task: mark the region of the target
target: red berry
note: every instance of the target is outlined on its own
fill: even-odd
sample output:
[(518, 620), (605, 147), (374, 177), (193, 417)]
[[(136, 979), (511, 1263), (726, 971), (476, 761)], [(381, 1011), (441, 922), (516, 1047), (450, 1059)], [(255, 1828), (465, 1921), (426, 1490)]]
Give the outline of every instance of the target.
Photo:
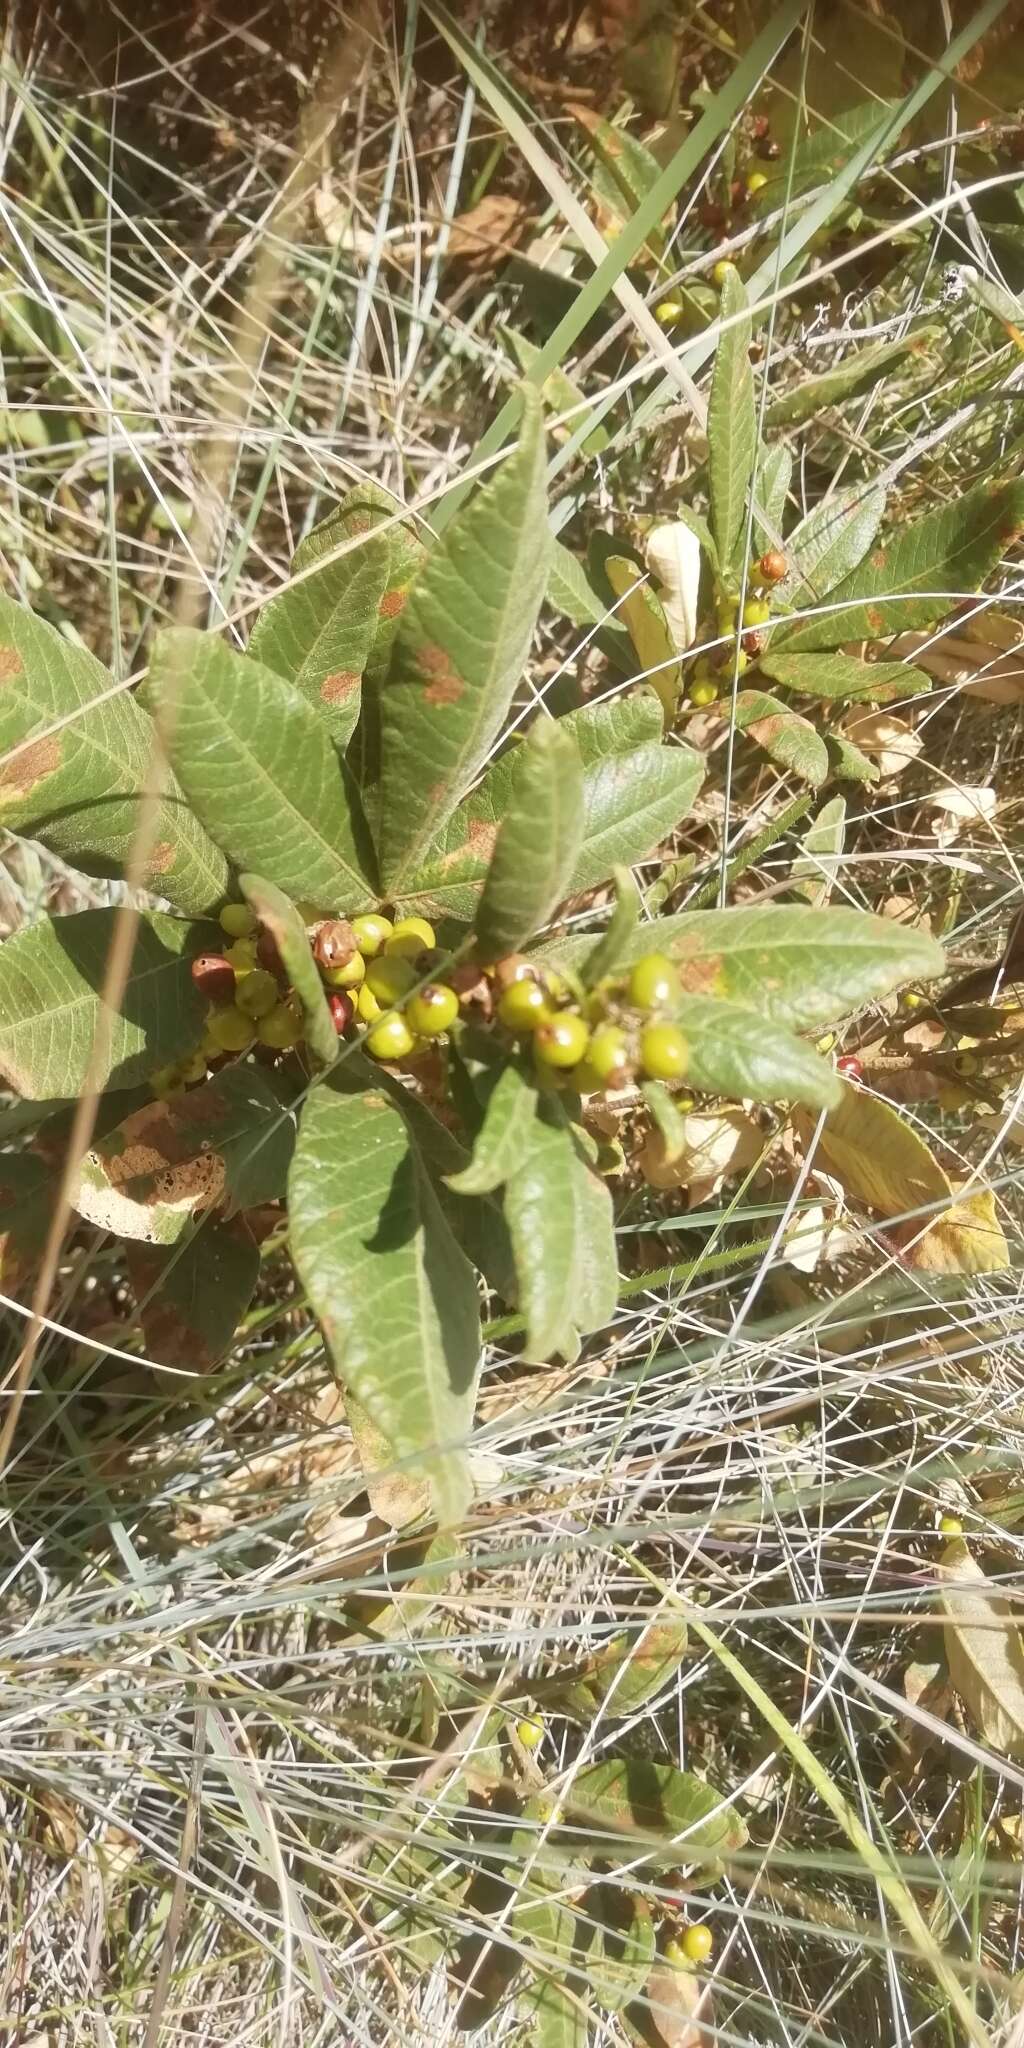
[(235, 973), (230, 963), (225, 957), (206, 953), (194, 959), (191, 966), (192, 977), (197, 987), (208, 1000), (214, 1003), (233, 1003), (235, 996)]
[(836, 1062), (836, 1071), (845, 1079), (858, 1083), (862, 1082), (864, 1070), (862, 1063), (856, 1056), (851, 1054), (839, 1057)]
[(276, 940), (269, 929), (262, 928), (257, 939), (257, 960), (263, 969), (273, 974), (279, 979), (284, 979), (285, 971)]
[(327, 997), (328, 1007), (338, 1036), (342, 1036), (352, 1023), (354, 1015), (354, 1006), (350, 998), (341, 992), (333, 991)]

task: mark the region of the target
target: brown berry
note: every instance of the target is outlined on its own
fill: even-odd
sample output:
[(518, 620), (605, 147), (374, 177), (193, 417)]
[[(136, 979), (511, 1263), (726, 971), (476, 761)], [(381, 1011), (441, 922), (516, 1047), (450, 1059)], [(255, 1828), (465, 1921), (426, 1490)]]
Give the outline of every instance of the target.
[(351, 924), (346, 919), (332, 919), (322, 923), (316, 933), (313, 949), (318, 965), (326, 971), (345, 967), (358, 951)]
[(761, 579), (766, 583), (777, 583), (783, 580), (788, 572), (788, 561), (782, 550), (772, 549), (763, 554), (758, 563), (758, 568)]
[(211, 1003), (233, 1003), (235, 996), (235, 975), (231, 963), (221, 955), (205, 954), (194, 959), (191, 966), (192, 977), (197, 987)]

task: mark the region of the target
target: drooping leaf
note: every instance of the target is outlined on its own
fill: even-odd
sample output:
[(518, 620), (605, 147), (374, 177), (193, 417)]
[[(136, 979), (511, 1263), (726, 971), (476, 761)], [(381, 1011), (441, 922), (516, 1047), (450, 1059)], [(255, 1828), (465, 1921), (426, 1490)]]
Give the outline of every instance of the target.
[(156, 636), (148, 688), (170, 709), (170, 753), (185, 792), (213, 836), (237, 866), (264, 873), (293, 900), (306, 898), (327, 912), (367, 910), (377, 898), (367, 876), (367, 849), (357, 801), (322, 720), (293, 685), (209, 634), (174, 628)]
[(716, 352), (708, 412), (708, 471), (712, 526), (723, 576), (727, 579), (737, 573), (745, 522), (747, 494), (756, 462), (757, 438), (753, 374), (749, 356), (751, 330), (746, 293), (738, 272), (730, 265), (721, 292), (720, 316), (728, 324), (721, 334)]
[[(101, 1020), (100, 992), (118, 914), (112, 909), (93, 909), (27, 926), (0, 946), (0, 1072), (16, 1093), (37, 1099), (72, 1096), (82, 1091)], [(121, 1010), (112, 1020), (104, 1058), (94, 1078), (101, 1088), (132, 1088), (158, 1067), (195, 1048), (200, 1038), (207, 1004), (192, 979), (190, 961), (217, 943), (219, 928), (156, 914), (142, 915)]]
[(589, 2020), (586, 2000), (576, 1992), (571, 1992), (549, 1977), (538, 1976), (520, 1997), (519, 2005), (526, 2015), (532, 2031), (529, 2037), (535, 2048), (585, 2048), (589, 2037)]
[(319, 1318), (339, 1376), (368, 1412), (398, 1457), (430, 1478), (438, 1519), (447, 1526), (460, 1520), (472, 1495), (465, 1447), (472, 1423), (480, 1345), (476, 1283), (472, 1268), (452, 1236), (398, 1105), (381, 1090), (350, 1094), (331, 1077), (314, 1090), (305, 1104), (289, 1180), (290, 1236), (296, 1266)]
[(673, 1766), (635, 1758), (614, 1758), (585, 1768), (573, 1776), (563, 1798), (566, 1809), (598, 1839), (597, 1852), (607, 1855), (647, 1851), (649, 1859), (679, 1864), (697, 1863), (743, 1847), (747, 1829), (733, 1808), (704, 1781)]
[[(662, 744), (662, 710), (654, 693), (645, 688), (627, 697), (615, 697), (570, 714), (558, 724), (573, 735), (583, 763), (584, 824), (581, 851), (565, 893), (574, 894), (589, 890), (605, 879), (616, 865), (632, 865), (648, 855), (688, 813), (704, 775), (703, 758), (687, 746)], [(501, 821), (508, 809), (516, 764), (514, 748), (495, 763), (475, 793), (455, 813), (445, 831), (398, 899), (404, 909), (471, 920)]]
[(446, 530), (416, 580), (400, 622), (387, 681), (381, 692), (381, 794), (379, 849), (386, 887), (400, 895), (497, 739), (524, 664), (547, 583), (550, 551), (540, 407), (536, 392), (525, 386), (520, 443)]
[(924, 671), (901, 662), (865, 662), (841, 653), (825, 652), (814, 654), (791, 653), (786, 646), (777, 650), (770, 647), (759, 658), (759, 669), (774, 681), (803, 695), (826, 699), (847, 699), (883, 704), (897, 702), (931, 689), (931, 679)]
[(976, 591), (1024, 527), (1024, 483), (981, 485), (906, 526), (874, 549), (865, 561), (830, 592), (827, 605), (814, 616), (778, 629), (778, 642), (789, 650), (828, 649), (849, 641), (925, 627), (946, 616), (962, 597)]
[(1003, 1594), (993, 1586), (960, 1537), (945, 1546), (940, 1566), (941, 1602), (945, 1616), (944, 1643), (951, 1679), (980, 1734), (1000, 1758), (1024, 1756), (1024, 1654), (1018, 1616)]
[(132, 1242), (128, 1251), (128, 1269), (139, 1310), (147, 1356), (153, 1363), (199, 1374), (216, 1366), (229, 1350), (257, 1285), (260, 1263), (258, 1247), (242, 1225), (219, 1223), (206, 1219), (187, 1241), (172, 1248)]
[(578, 1355), (581, 1337), (603, 1327), (611, 1320), (617, 1297), (617, 1268), (611, 1198), (607, 1187), (590, 1167), (579, 1138), (556, 1101), (547, 1099), (531, 1126), (527, 1155), (506, 1183), (505, 1210), (514, 1250), (521, 1308), (527, 1321), (526, 1357), (541, 1362), (558, 1353), (569, 1363)]
[(829, 764), (825, 744), (813, 725), (780, 700), (765, 692), (751, 689), (740, 691), (733, 702), (733, 716), (736, 727), (759, 745), (777, 765), (817, 788), (826, 778)]
[(844, 796), (837, 796), (825, 803), (803, 836), (801, 853), (794, 862), (791, 872), (792, 878), (800, 893), (812, 904), (822, 906), (827, 902), (837, 877), (844, 847), (847, 805)]
[[(678, 962), (682, 991), (744, 1003), (767, 1019), (799, 1029), (823, 1029), (836, 1019), (912, 981), (934, 978), (943, 972), (944, 952), (930, 934), (845, 908), (820, 911), (806, 907), (756, 906), (681, 913), (638, 925), (622, 956), (624, 967), (654, 950), (667, 952)], [(575, 969), (585, 957), (590, 939), (567, 936), (550, 941), (537, 951), (552, 962)]]
[(469, 1168), (471, 1155), (461, 1141), (439, 1120), (422, 1100), (410, 1094), (393, 1076), (381, 1075), (382, 1084), (393, 1096), (407, 1122), (416, 1148), (430, 1175), (444, 1215), (458, 1243), (493, 1291), (507, 1303), (515, 1303), (517, 1292), (514, 1262), (508, 1231), (499, 1198), (486, 1192), (467, 1202), (453, 1192), (448, 1180)]
[(620, 600), (617, 615), (626, 624), (636, 654), (637, 670), (655, 691), (662, 705), (666, 727), (670, 726), (675, 715), (681, 670), (676, 647), (661, 600), (642, 572), (638, 572), (633, 562), (623, 557), (611, 556), (605, 562), (605, 573), (616, 597)]
[(710, 2048), (715, 2036), (714, 2009), (709, 1985), (692, 1969), (679, 1966), (658, 1958), (650, 1974), (643, 1994), (623, 2016), (628, 2038), (643, 2048)]
[(303, 1010), (306, 1044), (316, 1058), (326, 1065), (334, 1064), (339, 1048), (338, 1036), (329, 1011), (323, 987), (313, 959), (305, 926), (300, 915), (283, 891), (262, 877), (244, 872), (239, 878), (240, 886), (249, 905), (272, 936), (289, 982)]
[(216, 1073), (205, 1084), (171, 1100), (151, 1102), (114, 1127), (85, 1154), (71, 1197), (76, 1210), (86, 1219), (125, 1238), (158, 1245), (173, 1245), (188, 1234), (193, 1216), (224, 1205), (236, 1211), (282, 1196), (294, 1141), (294, 1121), (287, 1102), (268, 1074), (245, 1063)]
[(389, 536), (372, 536), (316, 571), (298, 571), (298, 579), (262, 608), (254, 624), (248, 647), (249, 655), (293, 684), (326, 724), (337, 747), (345, 747), (359, 717), (361, 680), (380, 625), (380, 606), (386, 590), (391, 563)]
[(793, 462), (787, 446), (781, 443), (773, 447), (761, 449), (757, 462), (754, 481), (755, 508), (752, 529), (752, 545), (755, 556), (779, 548), (782, 538), (786, 504), (792, 477)]
[(698, 544), (712, 569), (718, 574), (720, 567), (717, 546), (710, 527), (702, 515), (686, 505), (680, 505), (675, 509), (674, 520), (686, 527)]
[[(939, 1202), (948, 1202), (952, 1192), (949, 1180), (926, 1141), (887, 1103), (863, 1090), (845, 1086), (838, 1104), (825, 1120), (817, 1142), (816, 1159), (838, 1179), (848, 1194), (887, 1217), (906, 1215)], [(905, 939), (912, 936), (905, 928), (896, 928)], [(812, 1127), (803, 1123), (805, 1138), (810, 1136)]]
[(688, 1046), (687, 1082), (702, 1090), (734, 1099), (801, 1102), (818, 1108), (835, 1106), (842, 1092), (842, 1083), (831, 1066), (806, 1043), (778, 1023), (767, 1033), (764, 1012), (702, 996), (682, 996), (672, 1004), (671, 1015), (683, 1032)]
[(788, 390), (769, 402), (766, 412), (766, 425), (772, 428), (793, 425), (820, 415), (827, 408), (841, 403), (854, 392), (875, 381), (897, 360), (909, 351), (919, 351), (939, 330), (922, 329), (898, 339), (852, 350), (837, 364), (821, 374), (796, 381)]
[[(662, 168), (656, 157), (625, 128), (613, 125), (589, 107), (577, 103), (570, 110), (589, 136), (597, 161), (593, 181), (595, 193), (603, 205), (621, 221), (628, 221), (661, 176)], [(664, 252), (665, 238), (662, 228), (656, 226), (648, 235), (646, 247), (654, 260), (658, 260)]]
[(541, 718), (534, 725), (516, 753), (508, 811), (501, 821), (475, 919), (478, 944), (484, 959), (497, 960), (516, 950), (548, 922), (564, 898), (577, 864), (584, 830), (582, 761), (572, 731), (556, 720)]
[(537, 1087), (511, 1061), (500, 1072), (488, 1099), (482, 1124), (474, 1143), (471, 1163), (460, 1171), (447, 1177), (449, 1187), (462, 1196), (478, 1196), (498, 1188), (518, 1169), (529, 1152), (538, 1106)]
[(815, 506), (789, 537), (786, 548), (793, 569), (781, 588), (793, 603), (806, 606), (809, 593), (822, 599), (860, 564), (875, 539), (885, 510), (886, 494), (883, 487), (858, 485), (844, 488)]
[[(155, 736), (151, 722), (126, 690), (114, 695), (111, 674), (85, 649), (67, 640), (55, 627), (4, 596), (0, 599), (0, 827), (37, 837), (85, 872), (121, 877), (127, 863), (139, 817), (139, 798), (150, 774)], [(227, 892), (228, 863), (191, 812), (180, 787), (172, 778), (161, 803), (155, 841), (147, 872), (147, 885), (192, 915), (213, 909)]]

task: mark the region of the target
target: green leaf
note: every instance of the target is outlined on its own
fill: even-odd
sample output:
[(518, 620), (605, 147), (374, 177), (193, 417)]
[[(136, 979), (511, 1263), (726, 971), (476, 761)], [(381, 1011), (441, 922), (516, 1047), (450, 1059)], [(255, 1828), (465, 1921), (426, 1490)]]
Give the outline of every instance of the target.
[(384, 1092), (346, 1093), (331, 1077), (313, 1090), (305, 1105), (289, 1181), (290, 1236), (294, 1262), (320, 1321), (339, 1376), (365, 1408), (399, 1459), (409, 1459), (430, 1478), (439, 1521), (450, 1525), (462, 1518), (472, 1495), (465, 1447), (472, 1424), (480, 1346), (476, 1282), (473, 1271), (451, 1234), (399, 1107)]
[[(645, 688), (629, 696), (605, 700), (570, 714), (558, 724), (575, 739), (583, 764), (584, 831), (580, 854), (566, 894), (583, 893), (603, 881), (617, 864), (631, 866), (649, 854), (689, 812), (704, 775), (704, 758), (683, 744), (662, 744), (663, 714), (654, 693)], [(420, 870), (412, 876), (399, 900), (403, 909), (471, 920), (500, 824), (510, 805), (517, 750), (513, 747), (494, 764), (476, 792), (458, 810)]]
[[(603, 205), (627, 222), (662, 176), (662, 166), (649, 150), (624, 128), (610, 123), (599, 115), (578, 104), (571, 109), (586, 131), (598, 161), (593, 180), (594, 192)], [(659, 225), (649, 232), (645, 247), (657, 261), (664, 252), (665, 236)]]
[(755, 510), (752, 529), (752, 550), (755, 556), (778, 547), (784, 524), (786, 505), (792, 477), (793, 459), (784, 443), (769, 449), (762, 448), (758, 461), (754, 482)]
[(782, 158), (758, 195), (758, 205), (768, 211), (816, 187), (828, 187), (862, 147), (878, 137), (880, 146), (879, 163), (887, 151), (881, 147), (881, 139), (890, 129), (899, 104), (893, 100), (873, 99), (833, 113), (830, 119), (822, 121), (813, 134), (798, 144), (791, 169), (789, 163)]
[(889, 366), (909, 351), (917, 351), (938, 334), (938, 328), (927, 328), (895, 340), (853, 350), (839, 363), (822, 374), (794, 382), (790, 388), (771, 401), (767, 407), (765, 423), (771, 428), (793, 425), (819, 415), (828, 408), (838, 404), (869, 382), (876, 381)]
[[(839, 1101), (817, 1134), (816, 1160), (838, 1179), (849, 1195), (887, 1217), (908, 1215), (939, 1202), (948, 1203), (953, 1195), (950, 1181), (928, 1144), (890, 1105), (865, 1090), (844, 1086)], [(816, 1128), (798, 1117), (798, 1126), (808, 1141)], [(913, 936), (904, 928), (900, 928), (905, 939)]]
[(871, 546), (880, 527), (886, 504), (885, 488), (856, 485), (843, 489), (816, 505), (792, 533), (786, 545), (793, 571), (780, 588), (794, 602), (804, 600), (803, 584), (818, 596), (826, 595), (858, 566)]
[(826, 738), (831, 778), (849, 780), (862, 785), (870, 785), (880, 779), (880, 768), (867, 755), (844, 736), (831, 731)]
[[(744, 1003), (768, 1020), (803, 1030), (819, 1029), (910, 982), (938, 977), (944, 970), (943, 950), (929, 934), (844, 907), (820, 911), (805, 907), (757, 906), (681, 913), (639, 925), (623, 955), (623, 967), (654, 950), (668, 952), (678, 963), (682, 991)], [(574, 970), (592, 941), (584, 937), (554, 939), (538, 951), (544, 958)]]
[(239, 878), (240, 886), (249, 905), (273, 938), (291, 986), (303, 1010), (306, 1044), (315, 1057), (327, 1066), (333, 1064), (338, 1055), (339, 1041), (313, 957), (305, 925), (287, 896), (272, 883), (257, 875), (244, 872)]
[(828, 648), (851, 641), (925, 627), (946, 616), (964, 596), (977, 590), (1002, 556), (1010, 549), (1024, 525), (1024, 483), (981, 485), (898, 531), (828, 594), (828, 607), (817, 615), (778, 630), (778, 643), (790, 650)]
[(522, 1165), (530, 1150), (538, 1107), (538, 1090), (516, 1065), (509, 1063), (500, 1072), (488, 1099), (482, 1124), (475, 1141), (470, 1165), (446, 1177), (448, 1186), (461, 1196), (479, 1196), (498, 1188)]
[(283, 1194), (294, 1141), (292, 1111), (269, 1075), (246, 1063), (225, 1069), (180, 1097), (146, 1104), (108, 1132), (84, 1156), (72, 1194), (73, 1206), (87, 1220), (122, 1237), (158, 1245), (174, 1244), (189, 1232), (192, 1217), (212, 1209), (239, 1210), (279, 1198)]
[(581, 629), (599, 628), (592, 641), (606, 654), (625, 676), (633, 673), (634, 659), (632, 643), (626, 631), (609, 612), (609, 602), (592, 587), (583, 563), (557, 539), (552, 542), (551, 561), (545, 599), (559, 613)]
[(611, 1199), (608, 1189), (590, 1167), (577, 1136), (557, 1101), (546, 1099), (532, 1125), (528, 1153), (506, 1184), (505, 1208), (518, 1274), (520, 1304), (527, 1323), (525, 1357), (540, 1362), (558, 1352), (569, 1363), (579, 1354), (580, 1337), (602, 1328), (611, 1320), (617, 1300), (617, 1266)]
[(759, 669), (773, 680), (801, 694), (824, 699), (851, 699), (876, 703), (893, 703), (931, 690), (931, 678), (923, 671), (902, 662), (865, 662), (840, 653), (792, 654), (784, 647), (775, 652), (771, 647), (759, 657)]
[(546, 502), (544, 449), (539, 399), (531, 387), (524, 387), (523, 421), (518, 445), (446, 530), (414, 584), (399, 627), (387, 682), (381, 693), (381, 778), (380, 857), (388, 890), (399, 895), (484, 761), (501, 729), (526, 660), (548, 579), (550, 540)]
[(534, 2048), (585, 2048), (589, 2038), (589, 2019), (586, 2003), (549, 1978), (537, 1977), (525, 1992), (520, 1995), (519, 2006), (526, 2014), (531, 2028), (529, 2038)]
[(572, 731), (555, 720), (541, 716), (517, 751), (508, 810), (501, 822), (474, 923), (482, 958), (496, 961), (515, 950), (547, 924), (565, 896), (578, 861), (584, 826), (582, 761)]
[(645, 1900), (611, 1882), (595, 1886), (588, 1892), (578, 1921), (579, 1939), (576, 1966), (585, 1979), (597, 2004), (607, 2011), (616, 2012), (639, 1994), (648, 1976), (655, 1956), (655, 1931), (650, 1908)]
[[(556, 431), (555, 438), (565, 439), (579, 431), (581, 409), (589, 402), (585, 393), (561, 368), (556, 367), (541, 379), (539, 388), (546, 407), (557, 414), (575, 414), (571, 421), (564, 424)], [(529, 374), (541, 354), (540, 348), (514, 327), (506, 331), (507, 340), (523, 373)], [(579, 446), (583, 455), (593, 455), (601, 452), (608, 444), (611, 437), (607, 428), (600, 425), (581, 439)]]
[(371, 907), (377, 898), (367, 878), (357, 804), (323, 722), (295, 687), (260, 664), (234, 652), (214, 635), (178, 628), (157, 635), (148, 684), (155, 698), (167, 704), (172, 722), (169, 751), (189, 801), (236, 865), (263, 873), (295, 901), (306, 897), (323, 910), (354, 912)]
[(662, 1139), (665, 1163), (670, 1164), (680, 1157), (685, 1148), (686, 1136), (685, 1120), (668, 1089), (658, 1081), (648, 1081), (642, 1084), (641, 1092), (652, 1119)]
[(617, 615), (627, 626), (642, 676), (655, 691), (662, 706), (666, 729), (672, 725), (678, 700), (681, 666), (663, 605), (643, 571), (639, 571), (630, 559), (610, 555), (605, 561), (604, 570), (615, 596), (620, 600)]
[[(110, 674), (87, 650), (67, 640), (56, 628), (4, 596), (0, 601), (0, 828), (34, 835), (86, 873), (122, 876), (138, 823), (139, 797), (150, 772), (155, 735), (150, 721), (126, 690), (99, 702), (114, 687)], [(224, 899), (228, 881), (227, 862), (190, 811), (181, 788), (171, 779), (160, 807), (156, 838), (147, 873), (147, 885), (191, 914), (208, 911)]]
[(764, 1012), (699, 996), (685, 996), (672, 1005), (672, 1015), (688, 1040), (687, 1082), (701, 1090), (739, 1100), (803, 1102), (818, 1108), (831, 1108), (840, 1098), (843, 1084), (832, 1067), (807, 1044), (777, 1023), (766, 1032)]
[(593, 988), (606, 976), (614, 972), (638, 923), (640, 907), (639, 892), (629, 868), (617, 867), (613, 871), (615, 901), (611, 916), (605, 930), (583, 961), (580, 978), (585, 989)]
[(941, 1603), (945, 1615), (944, 1642), (951, 1680), (981, 1736), (1000, 1758), (1024, 1756), (1024, 1649), (1017, 1615), (1002, 1591), (992, 1584), (970, 1553), (965, 1542), (958, 1538), (946, 1546), (940, 1565)]
[[(333, 565), (327, 560), (335, 550), (359, 536), (373, 536), (372, 550), (387, 546), (388, 564), (384, 588), (377, 607), (377, 625), (365, 668), (365, 681), (370, 684), (382, 680), (387, 671), (395, 635), (408, 592), (426, 557), (426, 549), (410, 522), (396, 517), (403, 509), (393, 495), (370, 480), (356, 485), (333, 511), (299, 543), (291, 565), (295, 575), (323, 562), (325, 577)], [(363, 550), (346, 559), (359, 563)], [(374, 531), (386, 523), (385, 533)]]
[(649, 1623), (638, 1636), (633, 1632), (623, 1632), (604, 1645), (588, 1662), (537, 1687), (536, 1696), (547, 1705), (589, 1724), (597, 1714), (626, 1718), (662, 1690), (675, 1674), (688, 1646), (685, 1621), (675, 1618)]
[(813, 904), (823, 905), (827, 901), (837, 878), (844, 848), (847, 807), (846, 799), (840, 794), (825, 803), (803, 836), (801, 853), (793, 863), (791, 878), (801, 894)]
[(777, 765), (814, 786), (820, 785), (827, 777), (829, 763), (825, 744), (813, 725), (780, 700), (767, 693), (752, 689), (740, 691), (734, 700), (733, 715), (736, 727), (759, 745)]
[(743, 1847), (747, 1832), (739, 1816), (711, 1787), (691, 1773), (644, 1759), (611, 1758), (575, 1773), (565, 1795), (565, 1808), (599, 1838), (598, 1853), (619, 1855), (628, 1849), (631, 1861), (642, 1848), (648, 1852), (647, 1859), (679, 1864), (697, 1863)]
[(389, 536), (370, 537), (362, 545), (294, 583), (262, 608), (253, 626), (247, 653), (265, 666), (292, 683), (324, 720), (337, 747), (345, 747), (359, 717), (361, 680), (380, 625), (380, 605), (387, 586), (391, 562)]
[(31, 1153), (4, 1153), (0, 1158), (0, 1283), (6, 1292), (21, 1291), (27, 1294), (38, 1267), (53, 1217), (56, 1192), (52, 1168), (42, 1159)]
[[(38, 1099), (78, 1094), (86, 1083), (92, 1049), (100, 1024), (100, 993), (118, 913), (112, 909), (96, 909), (27, 926), (0, 946), (0, 1072), (16, 1093)], [(120, 1012), (112, 1020), (105, 1057), (94, 1077), (99, 1088), (129, 1088), (144, 1080), (151, 1071), (193, 1049), (200, 1039), (207, 1005), (191, 977), (190, 960), (217, 945), (220, 930), (155, 913), (142, 916)]]
[(738, 272), (730, 265), (722, 290), (720, 306), (721, 320), (735, 322), (721, 333), (716, 352), (707, 420), (709, 485), (712, 525), (724, 580), (736, 574), (744, 532), (747, 492), (753, 474), (757, 444), (753, 374), (749, 356), (751, 324), (746, 312), (747, 296)]
[[(421, 1100), (411, 1094), (396, 1077), (378, 1072), (372, 1077), (380, 1080), (403, 1114), (419, 1154), (429, 1172), (442, 1209), (458, 1243), (497, 1295), (507, 1302), (515, 1302), (517, 1291), (514, 1262), (508, 1231), (499, 1201), (487, 1192), (468, 1202), (452, 1191), (449, 1180), (470, 1167), (470, 1152)], [(366, 1078), (369, 1082), (371, 1071), (367, 1062)]]
[(239, 1324), (252, 1299), (260, 1272), (259, 1248), (241, 1225), (205, 1221), (187, 1242), (171, 1250), (133, 1243), (127, 1253), (129, 1274), (137, 1300), (147, 1355), (158, 1365), (178, 1367), (195, 1375), (212, 1369), (229, 1352)]

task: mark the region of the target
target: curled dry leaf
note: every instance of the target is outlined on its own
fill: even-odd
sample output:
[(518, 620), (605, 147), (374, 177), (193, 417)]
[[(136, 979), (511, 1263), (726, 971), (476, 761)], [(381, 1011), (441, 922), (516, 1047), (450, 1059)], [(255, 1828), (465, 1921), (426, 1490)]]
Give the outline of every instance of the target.
[(659, 1959), (648, 1978), (643, 2001), (643, 2023), (642, 2038), (652, 2044), (652, 2048), (708, 2048), (714, 2037), (714, 2013), (710, 1987), (698, 1974)]
[(664, 1140), (656, 1128), (652, 1129), (640, 1159), (641, 1170), (650, 1185), (658, 1189), (685, 1188), (688, 1208), (693, 1208), (714, 1195), (727, 1177), (746, 1170), (760, 1157), (765, 1141), (756, 1119), (739, 1108), (708, 1116), (685, 1115), (683, 1149), (670, 1164), (666, 1157)]
[(646, 541), (646, 557), (649, 569), (657, 582), (658, 592), (675, 647), (682, 653), (692, 646), (696, 635), (701, 563), (700, 541), (690, 528), (681, 522), (666, 522), (651, 528)]
[(961, 786), (933, 793), (926, 800), (927, 808), (938, 814), (933, 825), (936, 841), (941, 846), (952, 844), (966, 828), (989, 823), (994, 818), (997, 807), (996, 790), (990, 786)]
[(971, 1555), (962, 1539), (957, 1538), (946, 1547), (939, 1569), (942, 1589), (941, 1603), (945, 1618), (945, 1650), (951, 1681), (983, 1738), (1001, 1755), (1024, 1756), (1024, 1648), (1012, 1610)]
[(842, 735), (852, 744), (877, 761), (882, 778), (887, 780), (902, 774), (922, 750), (923, 740), (906, 721), (884, 710), (858, 710), (847, 715), (840, 728)]
[(936, 1274), (959, 1273), (989, 1273), (1006, 1270), (1010, 1263), (1008, 1246), (996, 1212), (994, 1193), (989, 1189), (976, 1189), (957, 1200), (925, 1228), (914, 1222), (899, 1225), (890, 1234), (902, 1251), (904, 1264), (916, 1271)]

